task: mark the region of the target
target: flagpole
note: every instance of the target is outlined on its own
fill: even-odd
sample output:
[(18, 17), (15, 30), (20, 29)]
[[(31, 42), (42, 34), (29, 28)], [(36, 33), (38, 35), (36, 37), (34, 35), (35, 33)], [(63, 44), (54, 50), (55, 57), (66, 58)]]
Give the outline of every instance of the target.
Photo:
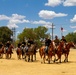
[(61, 27), (61, 38), (63, 35), (63, 27)]

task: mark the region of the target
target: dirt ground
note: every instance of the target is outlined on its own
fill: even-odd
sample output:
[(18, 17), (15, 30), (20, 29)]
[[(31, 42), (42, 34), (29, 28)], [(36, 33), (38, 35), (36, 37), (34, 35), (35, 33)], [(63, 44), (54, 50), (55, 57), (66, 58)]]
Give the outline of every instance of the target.
[(64, 56), (62, 56), (62, 63), (55, 63), (47, 64), (47, 60), (45, 64), (41, 64), (41, 60), (38, 52), (37, 55), (37, 60), (33, 62), (27, 62), (23, 60), (24, 59), (18, 60), (17, 57), (16, 53), (14, 50), (14, 54), (13, 54), (11, 59), (5, 59), (5, 55), (4, 54), (3, 59), (0, 59), (0, 75), (76, 75), (76, 49), (71, 49), (69, 56), (69, 62), (65, 63), (63, 62)]

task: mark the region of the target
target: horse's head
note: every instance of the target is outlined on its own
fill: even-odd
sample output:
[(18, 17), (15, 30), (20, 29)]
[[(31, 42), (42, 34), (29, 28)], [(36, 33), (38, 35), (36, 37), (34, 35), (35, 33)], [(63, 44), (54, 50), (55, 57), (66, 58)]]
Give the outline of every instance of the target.
[(75, 48), (75, 46), (73, 42), (68, 42), (69, 47), (71, 47)]
[(14, 48), (13, 44), (11, 44), (9, 48), (12, 49)]
[(49, 51), (53, 51), (55, 49), (54, 42), (51, 42), (49, 46)]
[(59, 46), (62, 47), (64, 46), (64, 42), (62, 41), (60, 41)]

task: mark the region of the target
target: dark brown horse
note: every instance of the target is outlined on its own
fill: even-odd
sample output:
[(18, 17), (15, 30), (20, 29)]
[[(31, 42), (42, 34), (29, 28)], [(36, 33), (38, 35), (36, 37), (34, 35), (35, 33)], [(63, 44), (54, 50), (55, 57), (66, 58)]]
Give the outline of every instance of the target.
[(61, 64), (61, 56), (64, 54), (65, 57), (64, 62), (68, 62), (68, 57), (70, 50), (71, 47), (74, 47), (74, 44), (72, 42), (68, 42), (65, 46), (65, 49), (64, 46), (64, 42), (60, 42), (60, 43), (57, 49), (57, 53), (56, 53), (58, 57), (57, 61), (58, 59)]
[(0, 58), (3, 58), (4, 50), (4, 44), (1, 49), (0, 47)]
[(11, 44), (6, 52), (6, 57), (7, 59), (12, 57), (12, 49), (14, 49), (14, 46)]
[(65, 47), (65, 49), (64, 49), (62, 54), (66, 55), (65, 56), (65, 58), (64, 62), (68, 62), (68, 57), (70, 50), (71, 47), (75, 47), (74, 43), (72, 42), (68, 42)]
[(22, 59), (21, 58), (22, 53), (21, 48), (17, 48), (16, 54), (17, 52), (18, 59)]
[(32, 44), (28, 49), (27, 53), (25, 49), (25, 61), (29, 61), (27, 62), (32, 61), (33, 61), (33, 57), (34, 55), (36, 61), (36, 52), (37, 48), (36, 44)]

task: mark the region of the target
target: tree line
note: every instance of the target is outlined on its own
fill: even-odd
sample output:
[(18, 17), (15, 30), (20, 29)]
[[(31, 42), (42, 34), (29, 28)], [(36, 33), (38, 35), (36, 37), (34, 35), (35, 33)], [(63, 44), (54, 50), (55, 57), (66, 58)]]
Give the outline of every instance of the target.
[[(23, 28), (25, 29), (21, 32), (23, 33), (18, 34), (17, 39), (15, 41), (16, 44), (21, 41), (24, 41), (25, 39), (28, 40), (28, 38), (32, 38), (35, 42), (37, 42), (40, 47), (42, 43), (42, 39), (43, 40), (47, 37), (51, 38), (50, 33), (46, 33), (48, 32), (48, 29), (46, 27), (40, 26), (36, 28)], [(7, 27), (6, 26), (2, 26), (1, 28), (0, 26), (0, 42), (4, 43), (4, 44), (8, 41), (9, 41), (13, 42), (13, 38), (10, 37), (13, 36), (13, 31)], [(68, 42), (72, 42), (71, 41), (75, 43), (76, 43), (76, 33), (70, 32), (72, 33), (68, 33), (65, 37)]]

